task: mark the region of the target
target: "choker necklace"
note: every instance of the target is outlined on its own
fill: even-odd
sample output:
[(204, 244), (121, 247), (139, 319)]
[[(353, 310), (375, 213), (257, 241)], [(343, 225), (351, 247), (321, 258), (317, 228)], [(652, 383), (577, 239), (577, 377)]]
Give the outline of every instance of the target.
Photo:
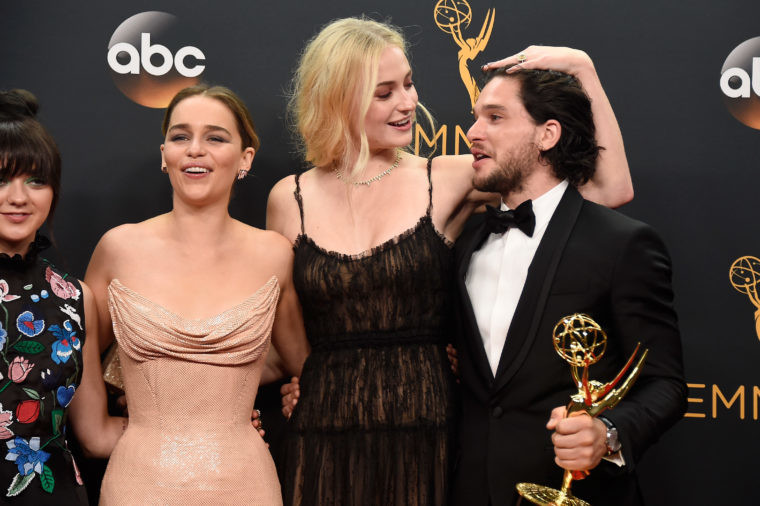
[(369, 179), (362, 181), (347, 181), (344, 177), (343, 173), (338, 169), (334, 169), (337, 179), (338, 179), (345, 183), (350, 183), (356, 186), (363, 185), (368, 186), (372, 183), (381, 179), (390, 173), (394, 169), (399, 165), (401, 158), (400, 150), (396, 150), (396, 157), (392, 165), (382, 172)]

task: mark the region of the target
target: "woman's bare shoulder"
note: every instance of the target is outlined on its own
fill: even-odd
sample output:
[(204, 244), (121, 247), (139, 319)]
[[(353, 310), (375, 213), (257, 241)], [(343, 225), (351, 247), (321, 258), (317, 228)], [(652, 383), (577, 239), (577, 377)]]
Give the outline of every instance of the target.
[(165, 215), (160, 215), (138, 223), (129, 223), (120, 225), (109, 230), (102, 236), (97, 245), (95, 251), (96, 253), (109, 255), (109, 257), (129, 251), (133, 251), (136, 249), (135, 245), (145, 245), (145, 242), (152, 238), (156, 237), (156, 232), (162, 225)]

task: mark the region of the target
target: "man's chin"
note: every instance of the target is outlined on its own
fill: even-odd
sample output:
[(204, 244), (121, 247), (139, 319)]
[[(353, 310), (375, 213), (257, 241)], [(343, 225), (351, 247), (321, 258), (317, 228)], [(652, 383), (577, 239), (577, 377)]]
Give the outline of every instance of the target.
[(499, 193), (498, 185), (494, 184), (494, 181), (486, 176), (478, 176), (477, 174), (472, 177), (472, 186), (475, 190), (488, 193)]

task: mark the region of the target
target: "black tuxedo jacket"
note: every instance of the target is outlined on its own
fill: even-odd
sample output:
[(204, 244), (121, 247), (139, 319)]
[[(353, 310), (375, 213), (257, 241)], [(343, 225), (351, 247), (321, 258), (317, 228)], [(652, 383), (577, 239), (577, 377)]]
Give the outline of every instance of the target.
[(570, 394), (576, 392), (567, 363), (555, 352), (552, 342), (552, 329), (562, 317), (579, 312), (589, 314), (609, 335), (604, 357), (589, 369), (589, 378), (608, 382), (620, 370), (638, 342), (650, 351), (636, 384), (615, 409), (603, 413), (618, 429), (626, 465), (621, 468), (604, 460), (585, 480), (573, 482), (572, 493), (596, 506), (640, 504), (641, 500), (634, 470), (644, 450), (684, 414), (686, 407), (686, 386), (684, 381), (680, 338), (672, 300), (670, 259), (662, 242), (650, 226), (583, 199), (574, 187), (568, 187), (551, 219), (532, 262), (507, 337), (495, 377), (491, 372), (465, 284), (465, 278), (470, 259), (488, 234), (482, 216), (471, 220), (456, 245), (459, 324), (456, 341), (463, 394), (457, 457), (451, 504), (473, 506), (499, 506), (516, 504), (519, 497), (514, 486), (519, 482), (533, 482), (560, 489), (563, 470), (555, 464), (551, 433), (545, 427), (553, 408), (568, 404)]

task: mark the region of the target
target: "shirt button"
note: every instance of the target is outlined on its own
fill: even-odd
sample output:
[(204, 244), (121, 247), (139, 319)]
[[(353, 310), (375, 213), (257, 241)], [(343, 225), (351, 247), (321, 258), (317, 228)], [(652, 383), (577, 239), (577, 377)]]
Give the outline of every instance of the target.
[(503, 410), (500, 406), (496, 406), (492, 411), (492, 416), (495, 418), (499, 418), (501, 417), (503, 413)]

